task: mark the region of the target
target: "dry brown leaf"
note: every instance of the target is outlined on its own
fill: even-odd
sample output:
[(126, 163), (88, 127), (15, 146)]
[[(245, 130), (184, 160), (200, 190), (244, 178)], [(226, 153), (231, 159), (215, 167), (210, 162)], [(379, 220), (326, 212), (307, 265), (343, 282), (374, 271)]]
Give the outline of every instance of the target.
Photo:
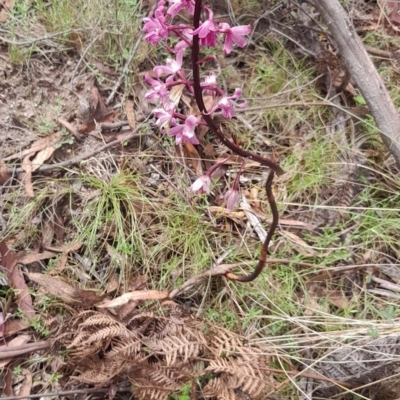
[(222, 215), (228, 218), (235, 220), (244, 220), (246, 217), (244, 212), (232, 212), (228, 211), (225, 207), (213, 206), (211, 206), (207, 208), (211, 213), (216, 214)]
[(33, 381), (31, 372), (27, 369), (22, 369), (21, 374), (25, 376), (25, 378), (22, 384), (18, 393), (19, 394), (17, 395), (22, 397), (21, 399), (22, 400), (28, 400), (28, 397), (23, 398), (22, 396), (29, 396), (31, 393)]
[(18, 306), (21, 310), (25, 312), (26, 317), (30, 318), (34, 316), (35, 312), (32, 303), (32, 299), (28, 288), (26, 284), (23, 276), (17, 264), (22, 257), (23, 253), (16, 253), (10, 250), (7, 245), (3, 240), (0, 244), (0, 253), (2, 257), (1, 263), (5, 270), (10, 287), (16, 290), (16, 299)]
[(124, 142), (126, 138), (128, 138), (131, 134), (131, 132), (129, 131), (125, 131), (127, 132), (117, 134), (113, 140), (117, 139), (118, 140), (121, 142)]
[(50, 146), (38, 152), (31, 162), (32, 166), (31, 170), (32, 172), (38, 169), (44, 162), (45, 161), (49, 159), (55, 151), (57, 147), (53, 146)]
[[(9, 342), (8, 341), (7, 346), (4, 345), (0, 346), (0, 353), (5, 349), (9, 350), (13, 347), (15, 347), (20, 346), (27, 343), (31, 340), (31, 335), (26, 334), (22, 334), (13, 339)], [(0, 368), (4, 367), (14, 359), (12, 358), (5, 358), (0, 361)]]
[(186, 159), (187, 159), (192, 163), (194, 171), (197, 176), (201, 176), (203, 175), (203, 171), (201, 163), (201, 158), (198, 152), (195, 147), (191, 143), (187, 142), (183, 142), (183, 147)]
[(56, 252), (63, 253), (68, 253), (76, 251), (80, 249), (82, 245), (82, 243), (80, 242), (74, 242), (74, 243), (64, 246), (47, 246), (46, 249)]
[(42, 225), (41, 229), (42, 233), (42, 240), (41, 238), (42, 243), (41, 243), (44, 248), (45, 248), (50, 245), (53, 241), (54, 237), (54, 231), (53, 226), (54, 228), (54, 222), (51, 220), (45, 220)]
[(170, 89), (169, 99), (171, 103), (174, 103), (177, 107), (179, 103), (180, 102), (185, 85), (176, 85)]
[(66, 264), (68, 260), (68, 254), (64, 253), (57, 262), (57, 263), (54, 268), (53, 267), (49, 273), (49, 274), (53, 276), (53, 275), (57, 275), (63, 271)]
[(133, 131), (136, 127), (136, 118), (134, 109), (134, 105), (133, 101), (127, 101), (125, 105), (125, 110), (127, 118), (129, 125), (129, 126)]
[(349, 300), (341, 293), (339, 291), (335, 290), (328, 290), (325, 296), (328, 301), (333, 305), (343, 310), (349, 308), (350, 304)]
[(8, 20), (10, 11), (13, 7), (14, 6), (14, 2), (11, 0), (0, 0), (0, 23), (6, 22)]
[(13, 369), (11, 368), (7, 368), (3, 379), (4, 381), (3, 392), (5, 395), (10, 397), (15, 396), (15, 394), (13, 388)]
[(141, 291), (134, 291), (126, 293), (112, 300), (99, 305), (96, 307), (102, 308), (106, 308), (120, 306), (129, 302), (129, 301), (148, 300), (159, 300), (167, 298), (169, 293), (166, 291), (149, 290), (145, 291), (139, 290)]
[(0, 185), (4, 185), (5, 184), (11, 179), (11, 175), (7, 172), (7, 167), (6, 163), (2, 160), (0, 160)]
[(19, 262), (26, 265), (26, 264), (30, 264), (39, 261), (52, 258), (56, 255), (56, 253), (48, 251), (44, 251), (43, 253), (33, 253), (27, 254), (22, 257)]
[(28, 196), (30, 197), (34, 197), (34, 194), (32, 180), (32, 164), (30, 160), (30, 156), (28, 154), (23, 160), (22, 165), (22, 169), (26, 172), (21, 174), (21, 181), (23, 181), (25, 190)]
[(75, 306), (79, 303), (82, 307), (89, 308), (103, 300), (106, 295), (100, 296), (96, 295), (93, 291), (84, 290), (76, 288), (63, 281), (56, 277), (51, 276), (38, 273), (26, 273), (30, 280), (34, 281), (42, 287), (42, 290), (49, 294), (62, 299), (66, 304), (75, 305)]
[(311, 225), (301, 221), (288, 219), (280, 219), (279, 222), (280, 224), (285, 225), (293, 226), (302, 227), (308, 230), (314, 230), (315, 228), (315, 226)]
[(59, 123), (65, 127), (77, 140), (81, 140), (82, 139), (82, 135), (76, 130), (74, 126), (64, 119), (63, 118), (59, 118)]
[(398, 25), (400, 25), (400, 16), (398, 12), (399, 11), (398, 9), (399, 5), (398, 4), (398, 0), (384, 0), (383, 3), (387, 2), (386, 3), (387, 7), (388, 8), (390, 12), (389, 17), (392, 22)]
[(281, 230), (281, 233), (285, 236), (290, 240), (301, 247), (307, 254), (306, 255), (312, 256), (316, 256), (316, 251), (309, 246), (305, 241), (295, 234), (291, 232), (285, 230)]
[[(28, 329), (30, 325), (28, 321), (29, 320), (23, 319), (25, 320), (17, 319), (8, 319), (5, 323), (5, 336), (13, 335), (14, 334), (22, 330)], [(2, 338), (3, 334), (0, 329), (0, 338)]]
[(204, 155), (208, 157), (213, 157), (217, 155), (217, 153), (214, 147), (211, 143), (209, 143), (202, 146)]
[(23, 158), (27, 156), (31, 156), (39, 151), (46, 149), (44, 148), (55, 146), (57, 142), (59, 142), (62, 136), (61, 132), (58, 132), (50, 136), (40, 139), (32, 144), (30, 148), (13, 154), (3, 159), (7, 161), (15, 159)]
[(108, 113), (108, 111), (106, 106), (100, 94), (98, 89), (95, 85), (94, 80), (92, 82), (91, 88), (91, 92), (94, 102), (95, 111), (93, 116), (91, 117), (94, 119), (98, 119), (102, 117)]

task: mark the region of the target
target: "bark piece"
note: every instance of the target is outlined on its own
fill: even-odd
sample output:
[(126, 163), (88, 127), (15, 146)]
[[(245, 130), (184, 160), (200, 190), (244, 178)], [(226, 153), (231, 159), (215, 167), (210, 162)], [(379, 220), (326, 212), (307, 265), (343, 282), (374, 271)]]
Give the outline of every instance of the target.
[(327, 25), (339, 49), (343, 61), (362, 94), (366, 102), (380, 132), (384, 142), (394, 157), (398, 165), (400, 165), (400, 117), (386, 88), (383, 81), (379, 75), (354, 27), (348, 15), (338, 0), (318, 0), (313, 3)]

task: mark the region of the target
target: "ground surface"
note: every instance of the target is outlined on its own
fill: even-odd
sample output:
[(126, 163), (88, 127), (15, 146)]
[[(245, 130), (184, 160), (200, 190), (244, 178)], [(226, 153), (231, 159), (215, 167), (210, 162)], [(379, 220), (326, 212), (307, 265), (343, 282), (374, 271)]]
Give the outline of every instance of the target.
[[(2, 268), (0, 272), (1, 335), (5, 343), (0, 349), (0, 386), (5, 396), (44, 394), (58, 398), (88, 398), (193, 399), (202, 398), (241, 399), (398, 398), (400, 269), (399, 258), (399, 172), (388, 150), (384, 147), (364, 101), (352, 81), (344, 81), (346, 73), (328, 32), (311, 6), (290, 1), (233, 1), (212, 3), (217, 19), (239, 25), (250, 23), (254, 27), (248, 46), (225, 57), (217, 48), (218, 61), (203, 68), (217, 72), (220, 84), (231, 93), (239, 86), (250, 103), (229, 122), (217, 118), (227, 136), (236, 135), (245, 148), (268, 157), (274, 148), (286, 173), (273, 182), (281, 219), (270, 249), (268, 265), (256, 282), (241, 284), (210, 276), (219, 267), (249, 273), (257, 262), (260, 244), (255, 225), (260, 222), (266, 230), (272, 219), (263, 187), (268, 171), (256, 163), (247, 162), (241, 182), (243, 201), (230, 213), (222, 196), (232, 184), (240, 161), (234, 157), (214, 180), (211, 195), (196, 195), (187, 190), (193, 180), (230, 153), (205, 130), (198, 132), (200, 146), (175, 146), (172, 138), (158, 133), (145, 94), (144, 74), (165, 61), (166, 50), (142, 41), (140, 26), (153, 4), (138, 0), (82, 1), (79, 7), (67, 0), (12, 2), (0, 0), (0, 247)], [(343, 2), (388, 88), (396, 107), (400, 107), (397, 52), (400, 28), (395, 3), (356, 0)], [(175, 91), (183, 114), (195, 105), (188, 93)]]

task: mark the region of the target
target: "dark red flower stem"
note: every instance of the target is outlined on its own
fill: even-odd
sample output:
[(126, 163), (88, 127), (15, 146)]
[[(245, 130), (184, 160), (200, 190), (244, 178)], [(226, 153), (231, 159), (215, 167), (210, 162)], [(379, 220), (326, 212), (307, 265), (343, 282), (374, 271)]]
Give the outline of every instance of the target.
[[(272, 189), (272, 185), (275, 173), (281, 175), (285, 172), (275, 161), (262, 157), (247, 151), (237, 146), (229, 140), (215, 124), (208, 112), (203, 101), (202, 90), (200, 82), (200, 65), (199, 61), (200, 47), (198, 35), (193, 35), (192, 50), (192, 56), (193, 84), (195, 99), (198, 107), (203, 117), (209, 128), (218, 139), (228, 148), (237, 155), (259, 162), (271, 169), (266, 184), (266, 190), (268, 201), (270, 205), (272, 213), (272, 222), (270, 226), (265, 240), (262, 246), (258, 264), (254, 271), (250, 275), (238, 276), (232, 273), (227, 273), (226, 277), (231, 280), (242, 282), (249, 282), (255, 279), (262, 271), (266, 264), (268, 250), (269, 244), (278, 225), (279, 219), (279, 215)], [(195, 7), (193, 21), (194, 31), (200, 26), (200, 18), (202, 7), (202, 0), (195, 0)]]
[[(220, 129), (216, 126), (208, 112), (203, 101), (202, 90), (200, 83), (200, 71), (199, 58), (200, 48), (198, 35), (193, 35), (192, 50), (192, 64), (194, 88), (194, 93), (197, 105), (205, 121), (211, 130), (223, 144), (236, 154), (249, 159), (259, 162), (263, 165), (267, 166), (280, 176), (285, 172), (281, 167), (271, 160), (249, 152), (237, 146), (224, 136)], [(200, 17), (202, 6), (202, 0), (195, 0), (195, 8), (193, 20), (194, 31), (200, 26)]]

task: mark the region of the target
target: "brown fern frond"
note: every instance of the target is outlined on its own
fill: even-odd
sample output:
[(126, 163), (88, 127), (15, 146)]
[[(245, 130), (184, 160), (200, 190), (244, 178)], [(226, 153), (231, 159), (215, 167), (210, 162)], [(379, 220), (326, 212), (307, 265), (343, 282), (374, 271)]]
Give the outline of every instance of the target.
[(96, 332), (92, 334), (86, 339), (85, 343), (89, 343), (98, 341), (100, 340), (118, 338), (128, 338), (132, 336), (131, 332), (129, 332), (123, 325), (117, 324), (119, 325), (111, 325), (102, 329), (101, 329)]
[(117, 356), (122, 356), (126, 358), (131, 358), (137, 355), (141, 352), (142, 344), (136, 337), (131, 337), (131, 338), (124, 340), (115, 339), (112, 343), (112, 349), (106, 354), (107, 358), (111, 358)]
[(106, 384), (122, 370), (122, 363), (114, 362), (105, 362), (101, 360), (97, 360), (99, 361), (91, 368), (85, 371), (79, 375), (71, 378), (79, 381), (79, 382), (91, 384)]
[(210, 338), (214, 344), (213, 348), (213, 352), (217, 357), (229, 355), (236, 352), (238, 348), (240, 348), (243, 344), (240, 338), (236, 335), (231, 332), (217, 328), (212, 330), (213, 332), (217, 332), (212, 334), (212, 338)]
[(224, 379), (220, 377), (216, 377), (207, 383), (202, 390), (203, 397), (208, 398), (217, 398), (220, 400), (237, 400), (234, 389), (228, 387)]
[(161, 340), (159, 340), (148, 342), (148, 344), (151, 350), (158, 354), (162, 354), (166, 357), (167, 365), (174, 365), (177, 361), (178, 357), (182, 357), (185, 364), (190, 358), (194, 358), (200, 354), (203, 348), (202, 344), (195, 341), (191, 341), (183, 336), (175, 336), (173, 337), (167, 337)]
[(119, 325), (124, 326), (110, 316), (99, 313), (95, 313), (89, 317), (84, 320), (80, 325), (81, 326), (106, 326)]
[(164, 365), (142, 364), (135, 369), (130, 375), (130, 381), (132, 382), (134, 395), (141, 400), (162, 400), (167, 399), (169, 395), (181, 389), (184, 384), (182, 381), (182, 377), (177, 377), (177, 371), (173, 368), (169, 368)]
[(78, 345), (87, 340), (87, 338), (91, 335), (87, 332), (79, 332), (72, 341), (68, 346), (67, 344), (67, 348), (70, 348), (78, 346)]
[(226, 383), (227, 387), (233, 389), (239, 389), (248, 394), (253, 398), (259, 398), (263, 392), (265, 388), (264, 380), (260, 378), (256, 377), (252, 377), (248, 379), (249, 377), (244, 376), (240, 377), (236, 375), (228, 375), (224, 374), (222, 378)]
[(99, 313), (93, 310), (86, 310), (81, 312), (74, 317), (71, 322), (72, 325), (76, 325), (80, 323), (82, 320), (84, 321), (93, 315), (97, 315)]
[(101, 342), (93, 342), (89, 344), (83, 344), (83, 343), (79, 346), (71, 349), (73, 350), (69, 353), (71, 358), (78, 359), (83, 359), (95, 355), (104, 348), (104, 344)]
[(257, 397), (262, 393), (265, 388), (264, 379), (263, 375), (251, 364), (238, 358), (238, 359), (231, 358), (225, 359), (220, 358), (216, 360), (210, 361), (209, 365), (206, 369), (206, 371), (221, 375), (228, 388), (237, 389), (239, 388), (253, 397)]

